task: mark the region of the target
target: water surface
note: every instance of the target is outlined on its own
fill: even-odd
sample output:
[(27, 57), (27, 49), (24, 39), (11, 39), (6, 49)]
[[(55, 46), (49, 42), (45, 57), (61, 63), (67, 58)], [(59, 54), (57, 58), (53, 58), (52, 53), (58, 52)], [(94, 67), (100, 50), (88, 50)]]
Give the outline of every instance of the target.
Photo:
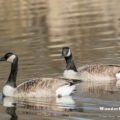
[[(33, 0), (35, 1), (27, 0), (15, 0), (7, 1), (1, 0), (0, 3), (0, 56), (2, 57), (5, 53), (9, 52), (13, 52), (19, 56), (19, 68), (17, 80), (17, 85), (30, 79), (38, 77), (52, 77), (61, 76), (65, 68), (66, 64), (64, 59), (60, 58), (61, 54), (62, 47), (66, 46), (70, 47), (72, 52), (74, 61), (77, 67), (87, 64), (96, 63), (119, 64), (120, 54), (119, 45), (120, 47), (120, 26), (119, 28), (120, 20), (120, 16), (119, 12), (120, 6), (120, 2), (117, 0), (49, 0)], [(25, 120), (40, 119), (46, 120), (50, 119), (54, 119), (61, 120), (59, 119), (81, 120), (85, 119), (86, 120), (96, 119), (100, 120), (105, 119), (107, 120), (112, 119), (117, 119), (119, 116), (119, 111), (100, 111), (100, 107), (119, 107), (120, 104), (119, 99), (119, 88), (117, 87), (119, 83), (116, 84), (116, 81), (101, 83), (87, 83), (87, 82), (77, 85), (77, 91), (69, 98), (65, 98), (62, 100), (55, 98), (31, 100), (16, 100), (7, 99), (7, 103), (17, 103), (13, 106), (4, 105), (4, 101), (1, 96), (0, 105), (0, 119), (8, 120), (13, 119)], [(8, 78), (10, 71), (10, 63), (4, 62), (0, 62), (0, 93), (2, 93), (2, 89)], [(67, 103), (64, 101), (69, 101)]]

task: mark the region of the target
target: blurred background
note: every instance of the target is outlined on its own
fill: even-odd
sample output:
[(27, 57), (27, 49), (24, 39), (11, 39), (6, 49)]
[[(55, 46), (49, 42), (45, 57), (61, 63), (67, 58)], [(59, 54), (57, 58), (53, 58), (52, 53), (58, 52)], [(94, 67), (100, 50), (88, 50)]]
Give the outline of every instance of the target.
[[(70, 48), (72, 52), (74, 61), (77, 68), (85, 64), (97, 63), (118, 64), (120, 63), (120, 51), (119, 47), (120, 43), (120, 0), (0, 0), (0, 57), (1, 57), (8, 52), (12, 52), (18, 55), (19, 59), (19, 68), (17, 80), (17, 84), (21, 83), (27, 80), (38, 77), (50, 77), (61, 76), (66, 67), (66, 64), (64, 58), (60, 58), (61, 54), (62, 48), (66, 46)], [(8, 78), (10, 71), (10, 63), (4, 62), (0, 62), (0, 90), (2, 91), (3, 86)]]
[[(61, 53), (62, 47), (66, 46), (70, 47), (73, 54), (73, 58), (77, 67), (80, 67), (81, 65), (95, 63), (119, 63), (119, 52), (120, 54), (119, 45), (120, 43), (119, 38), (120, 30), (119, 26), (120, 22), (120, 15), (119, 13), (120, 9), (119, 4), (120, 6), (120, 0), (33, 0), (35, 1), (29, 0), (1, 0), (0, 3), (0, 56), (2, 57), (5, 53), (10, 52), (16, 53), (19, 57), (19, 70), (18, 79), (26, 78), (30, 77), (42, 77), (42, 76), (46, 77), (61, 76), (66, 66), (64, 59), (60, 57)], [(4, 64), (6, 65), (1, 65), (5, 63), (0, 63), (0, 66), (5, 67), (6, 71), (3, 73), (7, 75), (7, 69), (9, 74), (10, 67), (8, 62)]]

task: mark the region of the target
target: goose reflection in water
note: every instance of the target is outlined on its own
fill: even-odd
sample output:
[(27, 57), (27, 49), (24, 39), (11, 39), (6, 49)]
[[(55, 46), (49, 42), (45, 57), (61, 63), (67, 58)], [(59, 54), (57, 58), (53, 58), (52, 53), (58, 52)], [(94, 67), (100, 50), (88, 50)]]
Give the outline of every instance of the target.
[(120, 78), (118, 81), (117, 79), (116, 86), (117, 88), (120, 93)]
[[(24, 98), (20, 99), (11, 97), (4, 97), (3, 100), (3, 106), (6, 106), (7, 107), (6, 112), (11, 115), (11, 120), (17, 120), (18, 117), (17, 116), (15, 112), (16, 108), (16, 104), (18, 110), (22, 108), (24, 112), (22, 113), (27, 114), (33, 115), (50, 116), (70, 116), (70, 111), (80, 112), (84, 112), (82, 111), (84, 110), (82, 105), (77, 105), (73, 99), (72, 100), (72, 96), (65, 96), (67, 97), (55, 98), (31, 98), (27, 99), (29, 98)], [(39, 112), (37, 111), (36, 113), (36, 110), (40, 110)]]
[(6, 112), (7, 114), (11, 115), (11, 116), (10, 120), (17, 120), (18, 118), (18, 117), (15, 112), (16, 111), (16, 107), (7, 107)]
[(120, 81), (115, 82), (117, 81), (111, 81), (99, 82), (95, 82), (91, 81), (93, 82), (84, 82), (78, 85), (80, 86), (77, 87), (77, 91), (81, 91), (81, 92), (78, 92), (77, 92), (75, 96), (82, 96), (80, 95), (81, 93), (82, 92), (88, 93), (90, 94), (90, 93), (94, 94), (98, 94), (102, 95), (107, 94), (112, 94), (120, 91), (120, 89), (119, 89), (115, 86), (118, 86), (118, 84), (120, 88), (120, 82)]

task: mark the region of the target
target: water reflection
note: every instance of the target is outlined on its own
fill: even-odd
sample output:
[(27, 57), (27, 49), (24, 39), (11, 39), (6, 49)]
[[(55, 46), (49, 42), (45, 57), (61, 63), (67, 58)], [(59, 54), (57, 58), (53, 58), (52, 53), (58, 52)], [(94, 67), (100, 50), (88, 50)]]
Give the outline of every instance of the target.
[[(120, 20), (120, 16), (119, 11), (120, 7), (120, 2), (117, 0), (71, 0), (31, 0), (0, 0), (0, 54), (3, 55), (8, 52), (12, 52), (16, 53), (19, 57), (19, 69), (18, 78), (17, 84), (19, 84), (33, 78), (40, 77), (52, 77), (61, 76), (65, 68), (65, 64), (64, 59), (60, 59), (61, 49), (65, 46), (69, 46), (73, 53), (73, 58), (77, 67), (77, 68), (85, 64), (97, 63), (116, 64), (120, 63), (120, 47), (120, 25), (119, 27)], [(75, 102), (73, 106), (78, 103), (78, 110), (83, 96), (83, 103), (86, 107), (82, 114), (83, 119), (85, 118), (98, 119), (100, 111), (98, 109), (99, 105), (102, 106), (103, 104), (110, 108), (113, 104), (119, 107), (119, 94), (111, 94), (116, 88), (116, 86), (119, 86), (119, 82), (113, 83), (107, 85), (107, 83), (100, 84), (84, 83), (77, 88), (81, 90), (76, 91), (78, 96), (75, 98)], [(0, 87), (1, 91), (8, 77), (10, 70), (10, 63), (0, 63)], [(57, 102), (54, 100), (56, 104), (54, 105), (50, 99), (53, 108), (61, 112), (63, 108), (58, 108)], [(22, 106), (17, 105), (18, 109), (22, 108), (23, 111), (27, 111), (29, 114), (31, 109), (24, 109), (25, 105), (21, 103)], [(2, 104), (1, 106), (0, 113), (2, 113), (4, 118), (6, 118)], [(75, 113), (73, 107), (72, 109), (75, 114), (73, 119), (80, 119), (75, 117), (77, 116), (80, 117), (79, 112)], [(97, 100), (95, 95), (90, 102), (91, 94), (100, 96)], [(113, 111), (110, 113), (105, 114), (112, 115), (116, 115)], [(34, 109), (34, 102), (27, 105), (31, 105)], [(42, 109), (38, 104), (38, 110)], [(32, 109), (31, 114), (36, 112)], [(55, 117), (52, 119), (60, 119), (60, 117), (56, 118)], [(48, 106), (43, 105), (46, 109)], [(49, 110), (52, 109), (50, 105)], [(101, 102), (101, 98), (104, 100)], [(104, 115), (104, 112), (100, 114)], [(25, 117), (20, 119), (26, 119)], [(33, 119), (36, 118), (34, 115)], [(55, 113), (58, 111), (54, 111)], [(76, 111), (76, 105), (75, 110)]]
[(117, 80), (116, 85), (117, 88), (120, 88), (120, 80)]
[(17, 120), (18, 118), (17, 114), (16, 113), (16, 107), (7, 107), (6, 112), (7, 114), (11, 115), (11, 116), (10, 120)]
[(72, 96), (65, 96), (67, 97), (55, 98), (21, 98), (21, 99), (10, 97), (4, 97), (3, 100), (3, 104), (6, 108), (7, 106), (6, 112), (11, 115), (11, 120), (16, 120), (17, 118), (17, 116), (15, 112), (16, 108), (15, 106), (17, 106), (17, 109), (22, 109), (23, 113), (26, 114), (34, 115), (49, 116), (69, 116), (71, 113), (71, 111), (78, 112), (82, 112), (84, 111), (83, 106), (79, 105), (78, 106), (72, 98)]
[(103, 95), (101, 94), (108, 94), (115, 93), (120, 91), (120, 89), (117, 88), (116, 85), (117, 87), (120, 83), (120, 81), (111, 81), (97, 82), (91, 81), (93, 82), (85, 82), (81, 83), (79, 87), (78, 88), (77, 87), (78, 91), (82, 91), (88, 93), (99, 94)]

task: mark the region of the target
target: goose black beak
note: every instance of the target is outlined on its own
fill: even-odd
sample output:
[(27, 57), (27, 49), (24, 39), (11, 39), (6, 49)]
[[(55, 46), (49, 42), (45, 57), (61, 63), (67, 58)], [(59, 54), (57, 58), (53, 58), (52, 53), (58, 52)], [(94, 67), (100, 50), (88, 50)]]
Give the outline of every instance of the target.
[(3, 56), (1, 59), (0, 57), (0, 61), (6, 61), (6, 60)]
[(61, 58), (64, 57), (65, 57), (65, 52), (62, 52)]

